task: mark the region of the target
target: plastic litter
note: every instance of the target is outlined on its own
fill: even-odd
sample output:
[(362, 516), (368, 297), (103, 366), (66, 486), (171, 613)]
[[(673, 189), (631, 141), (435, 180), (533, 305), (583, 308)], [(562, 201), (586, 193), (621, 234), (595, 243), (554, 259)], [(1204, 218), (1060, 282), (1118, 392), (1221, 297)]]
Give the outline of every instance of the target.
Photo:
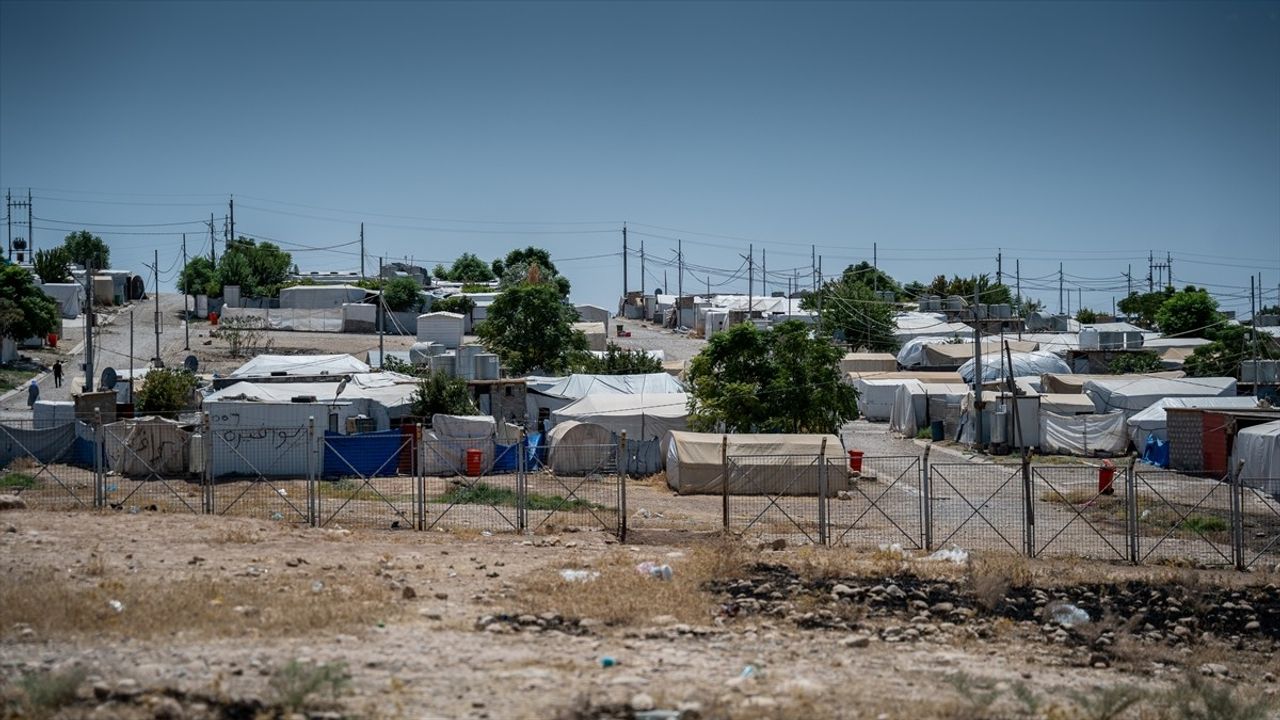
[(107, 604), (112, 610), (118, 614), (123, 612), (125, 608), (124, 604), (117, 600), (109, 600)]
[(969, 555), (967, 551), (954, 545), (949, 548), (940, 549), (929, 555), (926, 559), (934, 561), (947, 561), (956, 564), (963, 564), (967, 563), (969, 559)]
[(282, 497), (287, 497), (288, 495), (286, 490), (282, 488), (277, 488), (279, 489), (276, 489), (277, 494)]
[(673, 569), (668, 564), (661, 564), (651, 561), (645, 561), (636, 565), (637, 572), (642, 575), (647, 575), (656, 579), (666, 581), (670, 581), (674, 575)]
[(908, 557), (908, 553), (904, 549), (902, 545), (898, 543), (883, 543), (879, 545), (879, 551), (902, 557)]
[(743, 668), (738, 677), (742, 679), (747, 679), (753, 677), (757, 673), (757, 669), (754, 665), (748, 664)]
[(599, 573), (594, 571), (569, 569), (564, 569), (560, 571), (562, 579), (569, 582), (589, 582), (599, 578)]
[(1090, 616), (1086, 611), (1070, 603), (1064, 603), (1051, 608), (1050, 615), (1052, 620), (1065, 627), (1072, 627), (1090, 622)]
[(284, 519), (284, 515), (280, 512), (273, 512), (271, 515), (271, 519), (275, 521), (280, 521)]
[(613, 667), (618, 664), (617, 660), (610, 656), (603, 656), (600, 660), (601, 668), (608, 668)]
[(323, 591), (325, 587), (324, 581), (317, 580), (312, 582), (311, 589), (313, 593), (319, 593)]
[(657, 709), (653, 710), (636, 712), (631, 716), (636, 720), (678, 720), (684, 716), (679, 710), (662, 710)]

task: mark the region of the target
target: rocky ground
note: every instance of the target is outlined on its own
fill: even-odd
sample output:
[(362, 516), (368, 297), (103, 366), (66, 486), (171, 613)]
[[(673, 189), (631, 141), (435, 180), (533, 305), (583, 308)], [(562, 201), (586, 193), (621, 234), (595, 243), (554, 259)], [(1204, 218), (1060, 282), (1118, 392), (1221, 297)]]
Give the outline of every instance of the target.
[[(0, 515), (0, 671), (7, 716), (81, 718), (627, 718), (1270, 717), (1279, 670), (1280, 598), (1274, 576), (975, 555), (960, 564), (901, 553), (754, 545), (705, 536), (663, 534), (649, 544), (620, 545), (602, 532), (550, 535), (407, 533), (302, 528), (231, 518), (8, 511)], [(636, 571), (644, 561), (672, 568), (669, 581)]]

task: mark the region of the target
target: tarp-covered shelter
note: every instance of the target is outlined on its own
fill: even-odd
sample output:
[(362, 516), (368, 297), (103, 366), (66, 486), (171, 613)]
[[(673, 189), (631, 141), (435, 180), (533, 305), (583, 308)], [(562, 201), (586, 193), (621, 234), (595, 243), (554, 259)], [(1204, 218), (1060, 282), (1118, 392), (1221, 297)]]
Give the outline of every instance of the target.
[(1127, 422), (1131, 439), (1140, 454), (1144, 452), (1148, 437), (1153, 435), (1161, 441), (1168, 441), (1167, 426), (1167, 408), (1242, 409), (1251, 409), (1257, 407), (1256, 398), (1235, 396), (1225, 397), (1166, 397), (1158, 400), (1145, 409), (1131, 416)]
[(929, 383), (940, 384), (961, 384), (959, 376), (954, 373), (904, 372), (894, 373), (851, 373), (847, 376), (858, 392), (858, 407), (860, 414), (868, 420), (877, 421), (887, 421), (891, 419), (896, 394), (900, 386), (913, 383), (918, 384)]
[[(927, 344), (922, 347), (923, 355), (923, 365), (930, 367), (945, 367), (960, 368), (973, 359), (975, 350), (975, 342), (955, 343)], [(984, 339), (982, 352), (984, 365), (997, 363), (997, 357), (1004, 354), (1004, 345), (997, 339), (991, 343)], [(1038, 343), (1008, 340), (1009, 349), (1014, 355), (1016, 368), (1016, 359), (1019, 354), (1035, 352), (1038, 348)]]
[(234, 400), (265, 403), (291, 403), (297, 398), (312, 397), (321, 404), (333, 401), (369, 400), (384, 409), (385, 413), (375, 414), (380, 429), (386, 429), (390, 419), (411, 415), (412, 397), (419, 381), (411, 376), (387, 371), (379, 373), (353, 373), (339, 394), (340, 382), (264, 382), (240, 381), (205, 396), (205, 403)]
[(1232, 467), (1241, 467), (1239, 478), (1246, 485), (1259, 488), (1275, 496), (1280, 496), (1280, 420), (1241, 429), (1236, 434), (1232, 454)]
[(688, 395), (683, 393), (636, 395), (600, 394), (587, 395), (552, 413), (552, 421), (557, 425), (568, 420), (601, 425), (617, 436), (626, 431), (628, 441), (659, 440), (669, 431), (687, 430), (688, 406)]
[(558, 424), (547, 433), (547, 462), (555, 473), (569, 475), (586, 475), (605, 471), (616, 450), (610, 431), (601, 425), (570, 420)]
[(85, 291), (84, 286), (78, 283), (46, 283), (40, 286), (40, 290), (59, 304), (60, 313), (63, 319), (75, 319), (82, 312), (82, 301)]
[(637, 395), (684, 393), (686, 388), (670, 374), (664, 372), (651, 374), (615, 375), (574, 374), (562, 377), (531, 377), (527, 379), (528, 387), (526, 402), (527, 417), (532, 421), (550, 417), (550, 413), (588, 395), (608, 394)]
[(848, 353), (839, 361), (839, 365), (841, 373), (854, 372), (892, 372), (898, 369), (896, 357), (890, 353), (876, 353), (864, 352), (862, 353)]
[(1083, 393), (1085, 383), (1090, 380), (1112, 380), (1120, 378), (1127, 378), (1131, 380), (1137, 378), (1148, 378), (1177, 379), (1185, 377), (1185, 373), (1181, 371), (1169, 371), (1145, 374), (1131, 374), (1122, 376), (1090, 374), (1046, 373), (1041, 375), (1041, 392), (1058, 394)]
[(842, 471), (844, 451), (838, 436), (817, 434), (729, 434), (672, 432), (665, 441), (667, 484), (678, 494), (720, 494), (725, 491), (722, 451), (727, 440), (727, 455), (741, 471), (731, 474), (728, 493), (738, 495), (785, 494), (790, 495), (818, 495), (820, 454), (827, 464), (828, 495), (846, 488), (847, 475)]
[(970, 388), (962, 384), (946, 384), (924, 383), (917, 381), (907, 381), (897, 387), (890, 419), (890, 430), (907, 437), (914, 437), (920, 429), (927, 427), (932, 420), (942, 420), (946, 423), (946, 414), (939, 414), (935, 418), (931, 413), (931, 407), (938, 407), (937, 399), (941, 398), (944, 404), (954, 406), (955, 412), (954, 422), (958, 417), (960, 407), (964, 397), (970, 392)]
[(122, 476), (144, 478), (154, 475), (161, 477), (184, 477), (188, 472), (190, 457), (191, 433), (184, 430), (181, 423), (163, 418), (149, 416), (140, 418), (128, 419), (105, 425), (103, 435), (107, 468)]
[(1126, 429), (1124, 412), (1114, 412), (1103, 414), (1062, 415), (1050, 412), (1040, 412), (1040, 445), (1043, 452), (1083, 456), (1115, 456), (1124, 453), (1128, 446), (1129, 440)]
[(967, 325), (957, 322), (949, 322), (945, 315), (937, 313), (901, 312), (894, 315), (895, 328), (893, 332), (895, 339), (901, 343), (917, 337), (964, 338), (972, 338), (974, 333), (973, 329)]
[(371, 292), (362, 287), (351, 285), (299, 285), (280, 289), (279, 294), (279, 307), (284, 308), (311, 309), (339, 308), (344, 304), (362, 302)]
[(349, 354), (283, 355), (273, 355), (265, 354), (254, 357), (230, 373), (230, 377), (263, 377), (280, 374), (287, 375), (339, 375), (355, 373), (368, 373), (372, 368)]
[(468, 449), (481, 450), (483, 471), (488, 472), (493, 465), (496, 452), (496, 434), (498, 429), (496, 420), (490, 416), (461, 416), (436, 414), (431, 417), (431, 429), (424, 431), (423, 470), (426, 474), (439, 475), (462, 474), (466, 468), (466, 453)]
[[(982, 382), (989, 382), (1002, 379), (1009, 375), (1019, 376), (1042, 375), (1046, 373), (1070, 373), (1070, 368), (1060, 357), (1049, 351), (1036, 351), (1021, 353), (1011, 353), (1012, 373), (1009, 372), (1009, 359), (1003, 353), (996, 355), (984, 355), (982, 367)], [(964, 382), (973, 382), (975, 361), (971, 358), (959, 367), (959, 374)]]
[(1170, 379), (1122, 376), (1111, 376), (1107, 379), (1088, 380), (1084, 385), (1084, 394), (1092, 400), (1098, 413), (1105, 413), (1120, 409), (1125, 415), (1126, 419), (1147, 408), (1163, 398), (1176, 397), (1232, 397), (1236, 395), (1237, 381), (1233, 378), (1190, 378)]
[(1062, 415), (1092, 414), (1096, 412), (1096, 408), (1091, 400), (1082, 394), (1068, 394), (1045, 393), (1039, 394), (1041, 411), (1045, 411)]

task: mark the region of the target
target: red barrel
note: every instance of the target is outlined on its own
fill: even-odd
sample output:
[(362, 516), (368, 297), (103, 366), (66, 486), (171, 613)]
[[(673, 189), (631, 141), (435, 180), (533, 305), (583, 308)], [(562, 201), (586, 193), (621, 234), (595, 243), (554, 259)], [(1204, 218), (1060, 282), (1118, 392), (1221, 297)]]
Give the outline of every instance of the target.
[(1114, 492), (1113, 482), (1116, 469), (1115, 465), (1110, 460), (1106, 460), (1099, 468), (1098, 477), (1098, 493), (1101, 495), (1112, 495)]
[(854, 450), (848, 450), (849, 462), (849, 466), (852, 471), (861, 472), (862, 468), (862, 462), (864, 455), (864, 451)]
[(477, 477), (482, 474), (483, 464), (483, 452), (478, 449), (466, 449), (466, 474), (471, 477)]
[(210, 324), (214, 326), (218, 325), (219, 316), (217, 312), (210, 312), (208, 317)]
[(48, 333), (46, 339), (47, 345), (50, 347), (55, 348), (57, 347), (58, 339), (58, 333)]

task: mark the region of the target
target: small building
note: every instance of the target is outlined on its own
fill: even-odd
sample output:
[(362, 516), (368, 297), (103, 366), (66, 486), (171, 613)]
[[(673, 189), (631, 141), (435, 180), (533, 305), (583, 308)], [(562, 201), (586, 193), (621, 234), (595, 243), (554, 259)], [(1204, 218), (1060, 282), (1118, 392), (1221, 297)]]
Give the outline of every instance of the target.
[(438, 343), (448, 349), (455, 350), (461, 347), (464, 330), (465, 319), (462, 314), (449, 312), (433, 312), (417, 316), (417, 329), (416, 336), (419, 342), (428, 343)]

